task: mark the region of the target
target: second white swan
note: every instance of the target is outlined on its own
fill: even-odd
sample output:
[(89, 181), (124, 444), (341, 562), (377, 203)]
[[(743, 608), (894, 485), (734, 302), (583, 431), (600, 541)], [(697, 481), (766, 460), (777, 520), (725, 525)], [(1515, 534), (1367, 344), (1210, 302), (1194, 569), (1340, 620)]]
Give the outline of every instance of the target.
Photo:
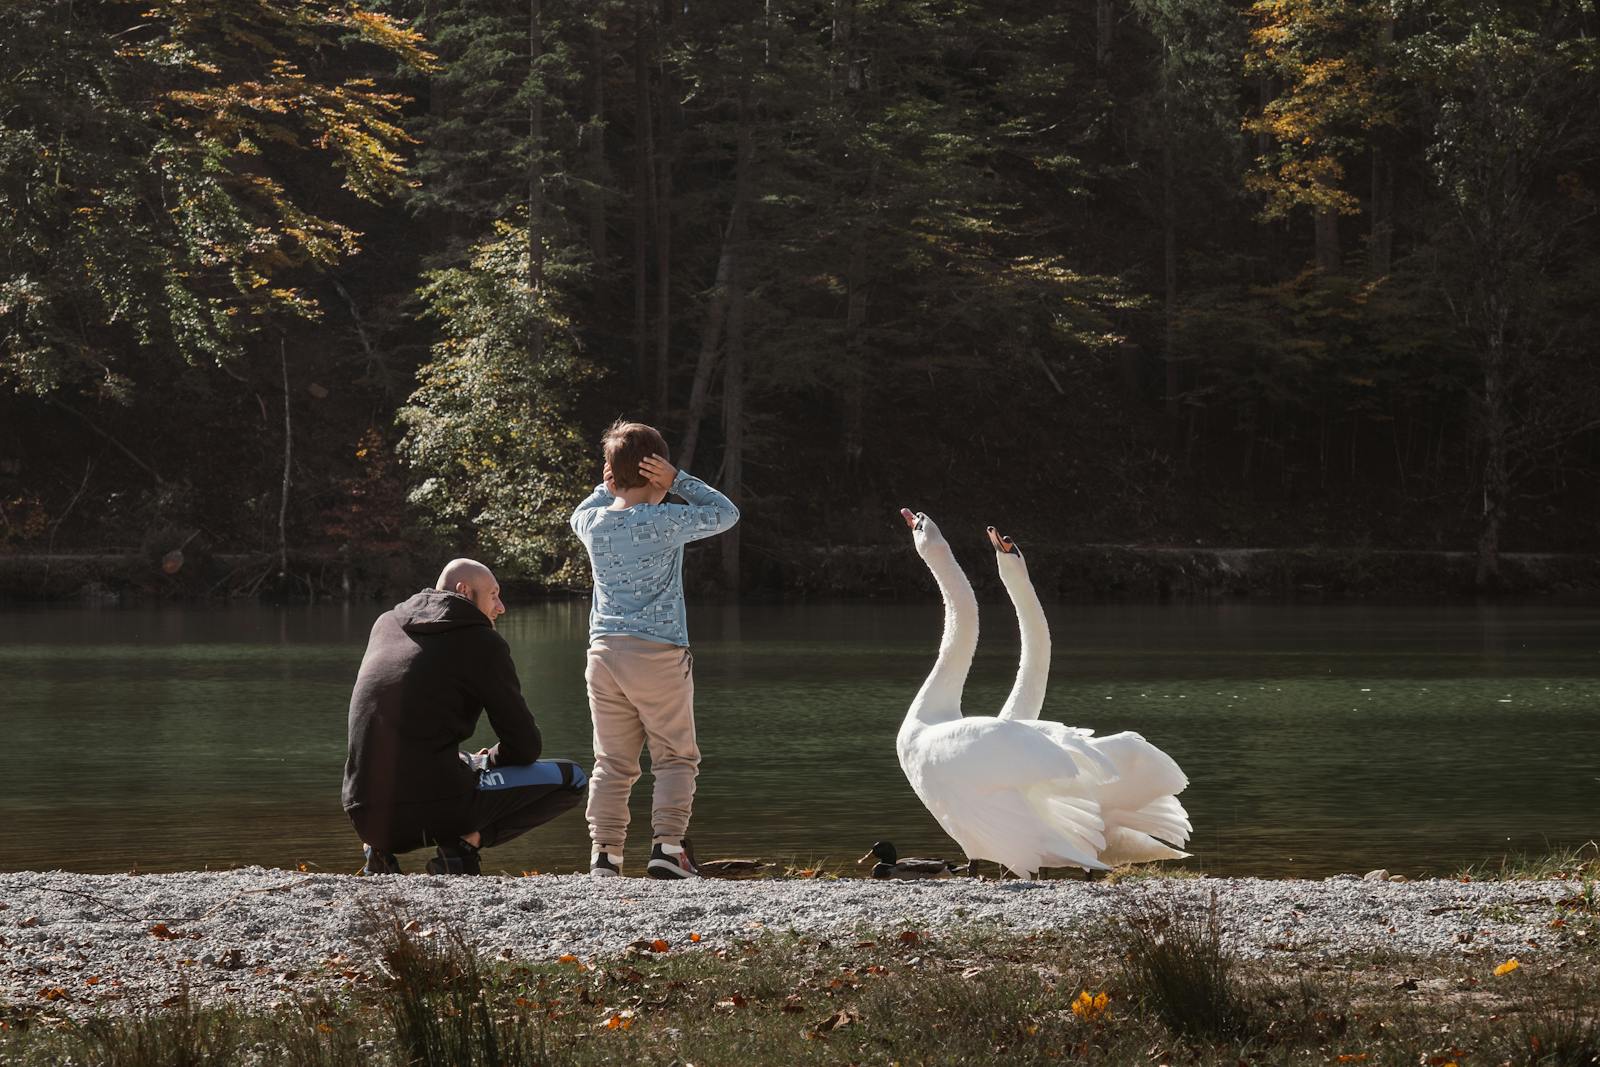
[(1109, 866), (1183, 858), (1189, 854), (1176, 847), (1185, 844), (1193, 831), (1188, 815), (1176, 795), (1187, 786), (1187, 777), (1169, 755), (1132, 730), (1097, 738), (1092, 731), (1039, 718), (1049, 674), (1051, 646), (1048, 623), (1018, 545), (989, 526), (988, 535), (996, 551), (997, 567), (1017, 613), (1022, 647), (1021, 658), (1015, 683), (998, 717), (1028, 723), (1062, 744), (1066, 738), (1091, 748), (1111, 766), (1111, 773), (1102, 779), (1083, 781), (1084, 796), (1099, 803), (1105, 842), (1097, 857)]

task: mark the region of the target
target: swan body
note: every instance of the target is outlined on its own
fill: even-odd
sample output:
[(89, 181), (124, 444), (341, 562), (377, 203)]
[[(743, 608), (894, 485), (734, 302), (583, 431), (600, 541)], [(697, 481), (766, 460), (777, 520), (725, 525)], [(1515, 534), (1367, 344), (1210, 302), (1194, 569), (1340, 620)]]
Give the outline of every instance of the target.
[(918, 552), (932, 571), (945, 604), (944, 629), (935, 666), (912, 702), (897, 737), (898, 759), (915, 794), (969, 857), (993, 860), (1028, 878), (1046, 866), (1075, 866), (1090, 870), (1108, 869), (1099, 854), (1107, 849), (1105, 823), (1093, 788), (1114, 775), (1115, 767), (1080, 734), (1063, 727), (1057, 731), (1014, 719), (961, 715), (961, 693), (974, 656), (978, 636), (977, 603), (971, 587), (935, 523), (925, 515), (903, 510)]
[(1095, 765), (1101, 777), (1084, 781), (1085, 796), (1099, 803), (1105, 841), (1097, 857), (1110, 866), (1188, 857), (1176, 847), (1185, 844), (1193, 831), (1187, 813), (1175, 795), (1187, 786), (1187, 777), (1170, 756), (1135, 732), (1128, 731), (1100, 738), (1088, 730), (1039, 719), (1048, 678), (1051, 650), (1048, 624), (1019, 547), (991, 527), (988, 532), (996, 551), (997, 569), (1016, 610), (1023, 649), (1016, 680), (998, 718), (1029, 724), (1061, 745), (1068, 738), (1091, 749), (1103, 759)]

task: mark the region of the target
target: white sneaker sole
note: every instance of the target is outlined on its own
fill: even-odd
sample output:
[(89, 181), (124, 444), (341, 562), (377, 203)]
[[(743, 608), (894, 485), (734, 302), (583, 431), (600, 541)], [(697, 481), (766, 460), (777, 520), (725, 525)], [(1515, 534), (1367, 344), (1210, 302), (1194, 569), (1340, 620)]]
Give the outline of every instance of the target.
[(698, 872), (687, 870), (667, 860), (652, 859), (647, 866), (647, 874), (651, 877), (662, 879), (674, 879), (681, 880), (696, 879), (701, 877)]

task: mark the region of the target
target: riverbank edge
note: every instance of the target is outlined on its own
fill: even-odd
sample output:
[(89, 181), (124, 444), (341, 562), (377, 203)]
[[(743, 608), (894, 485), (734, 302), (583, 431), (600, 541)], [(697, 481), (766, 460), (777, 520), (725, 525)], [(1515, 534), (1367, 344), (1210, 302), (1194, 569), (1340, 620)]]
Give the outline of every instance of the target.
[(581, 875), (463, 878), (412, 876), (369, 878), (245, 867), (231, 871), (136, 875), (85, 875), (56, 872), (0, 872), (1, 1004), (34, 1005), (79, 1015), (155, 1008), (186, 989), (203, 1000), (258, 1007), (281, 1001), (287, 993), (339, 993), (371, 970), (373, 914), (403, 915), (409, 929), (456, 933), (490, 960), (542, 963), (612, 959), (643, 951), (715, 951), (765, 936), (849, 939), (908, 929), (921, 936), (1003, 938), (1048, 930), (1094, 941), (1120, 921), (1153, 913), (1217, 915), (1230, 951), (1242, 959), (1328, 961), (1383, 955), (1406, 959), (1472, 959), (1489, 969), (1512, 957), (1551, 962), (1571, 952), (1592, 954), (1600, 943), (1600, 903), (1593, 880), (1564, 878), (1532, 881), (1389, 880), (1345, 875), (1320, 880), (1135, 877), (1109, 882), (956, 879), (900, 881), (792, 879), (658, 882), (638, 877), (598, 882)]
[[(1158, 545), (1038, 543), (1027, 545), (1026, 556), (1036, 588), (1047, 601), (1070, 603), (1110, 601), (1465, 602), (1484, 597), (1476, 582), (1477, 557), (1473, 552), (1310, 546), (1294, 548), (1223, 548)], [(426, 585), (437, 562), (409, 559), (405, 553), (362, 555), (329, 550), (289, 553), (285, 571), (276, 555), (260, 553), (210, 553), (193, 549), (176, 557), (148, 552), (66, 553), (0, 553), (0, 602), (69, 602), (105, 604), (242, 599), (300, 603), (328, 600), (387, 601)], [(913, 551), (862, 545), (807, 545), (750, 555), (740, 600), (932, 600), (937, 594), (922, 562)], [(1600, 602), (1600, 553), (1502, 553), (1494, 597), (1582, 603)], [(715, 600), (722, 594), (716, 553), (692, 545), (686, 557), (686, 581), (699, 595)], [(980, 596), (999, 597), (1003, 590), (983, 548), (961, 545), (957, 550)], [(572, 599), (584, 593), (506, 574), (502, 584), (516, 598)]]

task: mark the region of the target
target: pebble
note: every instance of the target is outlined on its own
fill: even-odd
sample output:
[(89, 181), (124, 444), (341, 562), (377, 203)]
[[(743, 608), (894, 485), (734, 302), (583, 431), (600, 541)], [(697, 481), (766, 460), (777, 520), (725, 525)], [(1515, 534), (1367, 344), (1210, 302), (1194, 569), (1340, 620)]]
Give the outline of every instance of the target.
[(463, 878), (310, 874), (254, 867), (228, 871), (138, 875), (88, 875), (58, 872), (0, 872), (0, 940), (0, 999), (77, 1017), (157, 1006), (186, 987), (198, 999), (261, 1009), (296, 993), (333, 992), (373, 979), (378, 972), (367, 931), (373, 917), (397, 909), (418, 936), (436, 936), (448, 925), (497, 958), (552, 961), (568, 953), (585, 960), (624, 954), (635, 941), (664, 939), (673, 951), (702, 951), (768, 933), (847, 938), (908, 929), (931, 933), (1004, 927), (1008, 934), (1057, 930), (1088, 941), (1107, 937), (1111, 922), (1149, 909), (1170, 908), (1197, 914), (1215, 900), (1228, 949), (1245, 957), (1331, 960), (1379, 952), (1424, 957), (1472, 953), (1498, 962), (1515, 954), (1525, 964), (1581, 943), (1579, 925), (1550, 925), (1576, 890), (1569, 882), (1393, 881), (1385, 870), (1320, 880), (1182, 879), (1007, 881), (784, 880), (663, 882), (635, 878), (595, 881), (581, 875)]

